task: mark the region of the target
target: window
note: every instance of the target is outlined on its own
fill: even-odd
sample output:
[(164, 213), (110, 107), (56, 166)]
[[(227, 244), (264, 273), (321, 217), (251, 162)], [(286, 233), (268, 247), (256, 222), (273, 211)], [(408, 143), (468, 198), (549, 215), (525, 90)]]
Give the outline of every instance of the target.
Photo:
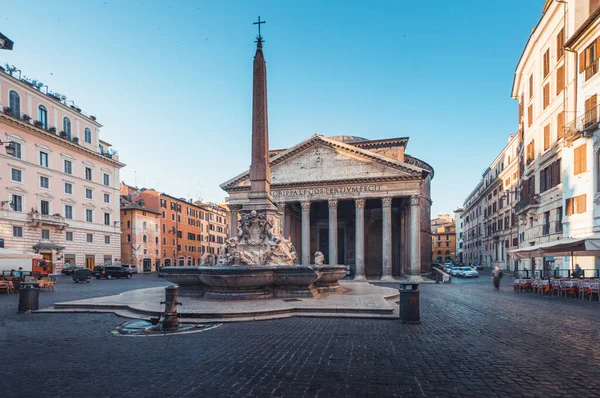
[(159, 238), (157, 237), (155, 237), (155, 243), (158, 244), (159, 244)]
[(104, 174), (103, 177), (103, 181), (105, 186), (110, 186), (110, 178), (108, 174)]
[(44, 176), (40, 176), (40, 187), (42, 188), (49, 189), (49, 178)]
[(544, 235), (548, 235), (550, 232), (550, 211), (546, 211), (544, 214), (544, 223), (542, 229), (542, 234)]
[(14, 153), (10, 156), (20, 159), (22, 158), (22, 146), (20, 143), (12, 141), (11, 144), (14, 149)]
[(86, 167), (85, 170), (85, 177), (86, 179), (91, 181), (92, 179), (92, 169), (90, 167)]
[(73, 241), (73, 232), (66, 232), (66, 235), (65, 240), (68, 241)]
[(22, 212), (23, 210), (23, 200), (22, 196), (13, 194), (12, 196), (12, 200), (11, 205), (13, 210), (18, 212)]
[(45, 152), (40, 151), (39, 154), (39, 164), (44, 167), (48, 167), (48, 154)]
[(71, 137), (71, 122), (69, 118), (68, 117), (64, 117), (63, 120), (63, 130), (66, 134), (66, 136), (70, 141)]
[(540, 171), (540, 192), (544, 192), (549, 189), (559, 184), (561, 179), (561, 159), (559, 159)]
[(127, 224), (127, 229), (130, 229), (131, 227), (131, 223), (128, 219)]
[(563, 217), (562, 207), (558, 207), (560, 208), (557, 208), (557, 219), (555, 227), (555, 232), (558, 233), (562, 232), (563, 228), (562, 223), (562, 215)]
[(49, 202), (45, 200), (41, 200), (40, 203), (41, 210), (41, 214), (45, 215), (49, 215)]
[(73, 219), (73, 207), (70, 205), (65, 205), (65, 218), (69, 219)]
[(131, 242), (131, 235), (129, 234), (127, 234), (126, 240), (127, 242)]
[(105, 238), (104, 241), (105, 239), (105, 244), (110, 244), (110, 237), (111, 236), (107, 235), (103, 238)]
[(586, 194), (581, 195), (571, 198), (566, 199), (566, 208), (565, 213), (567, 216), (577, 214), (585, 213), (586, 209)]
[(22, 182), (22, 172), (21, 170), (12, 168), (11, 171), (11, 180), (15, 182)]
[(110, 214), (108, 213), (104, 213), (104, 225), (110, 225)]
[(23, 237), (23, 228), (19, 226), (13, 226), (13, 237)]
[(526, 160), (527, 164), (531, 163), (534, 160), (535, 156), (535, 145), (534, 140), (531, 140), (529, 144), (527, 145), (526, 150)]
[(597, 96), (595, 93), (594, 95), (585, 100), (585, 105), (584, 125), (583, 127), (584, 129), (597, 122)]
[(42, 105), (41, 104), (38, 108), (38, 120), (41, 124), (41, 128), (46, 129), (47, 129), (47, 109)]
[(92, 189), (88, 188), (87, 187), (85, 191), (86, 193), (86, 199), (87, 199), (91, 200), (93, 197), (93, 193)]
[(41, 238), (47, 240), (51, 239), (50, 238), (50, 231), (47, 229), (42, 229), (41, 232)]
[(586, 152), (587, 144), (583, 144), (574, 150), (574, 173), (575, 175), (580, 174), (586, 171)]
[(89, 243), (93, 243), (93, 234), (87, 234), (86, 237), (87, 242)]
[(564, 90), (565, 82), (565, 71), (564, 64), (563, 66), (559, 67), (556, 72), (556, 94), (558, 95)]
[(110, 203), (110, 195), (108, 194), (104, 194), (104, 203)]
[(143, 225), (143, 229), (145, 230), (147, 228), (147, 224), (144, 220)]
[(543, 88), (543, 109), (545, 109), (549, 106), (550, 100), (550, 83), (547, 83)]
[(527, 121), (528, 127), (530, 127), (533, 121), (533, 104), (532, 104), (528, 106), (528, 123)]
[(18, 93), (12, 90), (9, 93), (9, 106), (11, 110), (11, 115), (14, 117), (20, 118), (20, 97)]
[(147, 235), (143, 235), (143, 243), (147, 243), (148, 242)]
[(550, 124), (544, 126), (544, 150), (547, 150), (550, 146)]
[(597, 55), (597, 44), (595, 40), (592, 44), (579, 54), (579, 73), (585, 72), (585, 79), (586, 81), (592, 77), (596, 74), (598, 70)]
[(563, 57), (564, 53), (564, 27), (558, 34), (556, 38), (557, 56), (557, 61), (558, 61)]
[(147, 253), (147, 249), (143, 249), (143, 254), (146, 255)]
[(68, 194), (72, 194), (72, 184), (70, 183), (65, 183), (65, 193)]
[(550, 49), (547, 49), (543, 56), (543, 76), (544, 78), (547, 77), (550, 71)]
[(89, 128), (85, 128), (84, 131), (84, 139), (86, 143), (90, 143), (91, 145), (92, 141), (91, 134), (91, 130)]
[(564, 135), (564, 112), (560, 112), (557, 116), (557, 139), (559, 139), (563, 137)]
[(89, 222), (93, 222), (93, 211), (90, 209), (86, 209), (86, 221)]
[(64, 172), (67, 174), (72, 174), (72, 162), (69, 160), (64, 160)]
[(531, 99), (532, 98), (534, 94), (533, 79), (533, 74), (531, 74), (529, 80), (529, 99)]

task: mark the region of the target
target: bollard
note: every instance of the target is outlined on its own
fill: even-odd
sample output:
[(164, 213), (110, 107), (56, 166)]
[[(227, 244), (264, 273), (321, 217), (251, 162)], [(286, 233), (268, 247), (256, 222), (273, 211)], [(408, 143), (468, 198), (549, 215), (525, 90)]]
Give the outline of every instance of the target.
[(160, 302), (160, 304), (165, 304), (164, 317), (162, 326), (164, 330), (169, 330), (176, 329), (178, 325), (177, 305), (181, 305), (181, 303), (177, 301), (179, 286), (169, 286), (165, 288), (165, 301)]
[(39, 304), (39, 297), (40, 289), (31, 286), (25, 285), (25, 287), (20, 289), (19, 296), (18, 313), (25, 313), (33, 311), (38, 310)]
[(400, 319), (403, 323), (416, 324), (420, 324), (420, 311), (419, 304), (420, 298), (419, 283), (411, 282), (400, 282), (399, 286), (400, 298)]

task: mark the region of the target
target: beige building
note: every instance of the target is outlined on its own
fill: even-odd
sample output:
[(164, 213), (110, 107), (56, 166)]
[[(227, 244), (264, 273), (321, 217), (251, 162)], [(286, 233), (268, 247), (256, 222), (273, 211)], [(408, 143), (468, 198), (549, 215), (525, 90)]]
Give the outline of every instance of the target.
[(134, 202), (129, 202), (121, 196), (121, 250), (122, 262), (138, 266), (138, 272), (149, 272), (156, 271), (156, 263), (160, 264), (161, 243), (160, 242), (161, 235), (160, 231), (161, 213), (143, 206), (143, 201), (138, 200)]
[[(327, 264), (347, 264), (349, 274), (360, 280), (365, 277), (391, 279), (392, 275), (418, 274), (429, 270), (431, 260), (430, 199), (430, 184), (433, 177), (433, 168), (426, 163), (405, 153), (408, 138), (399, 138), (372, 140), (349, 136), (325, 137), (316, 135), (288, 149), (270, 151), (271, 193), (274, 202), (278, 203), (284, 236), (291, 238), (302, 264), (312, 264), (316, 250), (324, 253)], [(240, 204), (247, 202), (250, 187), (249, 172), (244, 172), (220, 186), (229, 194), (229, 208), (236, 213)]]
[(1, 68), (0, 76), (0, 142), (9, 142), (13, 150), (11, 156), (1, 147), (0, 156), (0, 237), (4, 238), (5, 248), (40, 252), (51, 265), (52, 272), (60, 271), (66, 263), (90, 267), (120, 262), (119, 170), (124, 166), (108, 143), (100, 144), (100, 125), (94, 116), (88, 115), (74, 105), (67, 106), (64, 99), (55, 94), (41, 92), (39, 83), (28, 79), (19, 79)]

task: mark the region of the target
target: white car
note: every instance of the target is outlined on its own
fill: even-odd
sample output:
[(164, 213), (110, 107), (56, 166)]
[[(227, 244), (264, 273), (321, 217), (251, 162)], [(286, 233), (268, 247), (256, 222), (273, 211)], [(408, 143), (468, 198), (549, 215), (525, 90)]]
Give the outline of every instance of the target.
[(462, 270), (458, 267), (452, 267), (449, 271), (452, 276), (459, 276), (461, 271)]
[(469, 267), (461, 267), (461, 271), (460, 271), (459, 275), (465, 277), (478, 277), (479, 275), (478, 271), (475, 270)]
[(132, 273), (137, 274), (139, 270), (139, 267), (135, 264), (122, 264), (121, 266), (125, 268)]

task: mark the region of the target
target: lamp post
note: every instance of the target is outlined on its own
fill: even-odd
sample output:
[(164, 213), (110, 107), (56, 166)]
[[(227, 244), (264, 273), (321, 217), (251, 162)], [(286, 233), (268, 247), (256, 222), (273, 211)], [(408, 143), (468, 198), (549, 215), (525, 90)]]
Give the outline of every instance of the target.
[(10, 141), (4, 141), (4, 142), (0, 140), (0, 146), (5, 146), (7, 154), (11, 156), (14, 156), (16, 151), (16, 146), (15, 148), (14, 142)]

